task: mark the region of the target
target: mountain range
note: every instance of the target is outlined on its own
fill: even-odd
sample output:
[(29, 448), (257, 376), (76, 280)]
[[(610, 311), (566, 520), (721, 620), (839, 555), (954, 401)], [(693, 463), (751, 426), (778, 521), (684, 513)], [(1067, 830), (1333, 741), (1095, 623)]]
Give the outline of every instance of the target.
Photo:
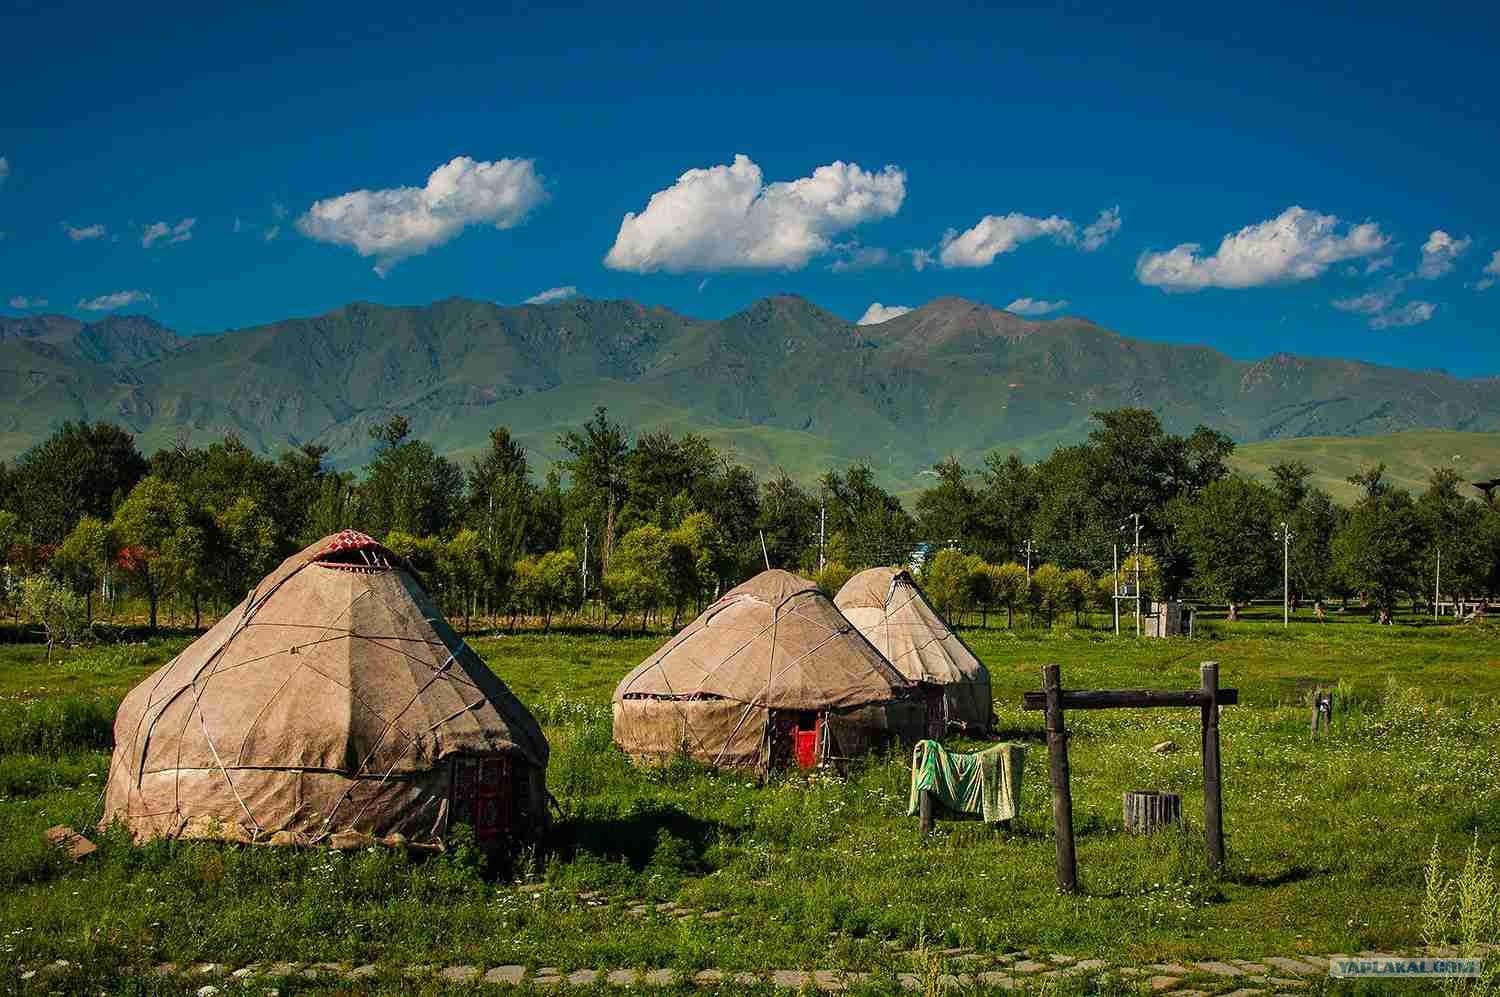
[(531, 448), (537, 468), (557, 455), (556, 434), (583, 422), (599, 404), (633, 431), (658, 428), (702, 433), (760, 471), (777, 465), (804, 479), (833, 464), (866, 459), (891, 488), (910, 490), (933, 462), (951, 454), (971, 465), (996, 448), (1033, 458), (1086, 436), (1092, 411), (1128, 405), (1150, 407), (1176, 432), (1207, 423), (1243, 443), (1315, 437), (1363, 437), (1421, 429), (1500, 431), (1500, 378), (1460, 379), (1447, 374), (1280, 353), (1252, 363), (1207, 348), (1125, 337), (1079, 317), (1034, 320), (963, 299), (944, 298), (876, 326), (859, 326), (799, 297), (778, 295), (721, 320), (704, 320), (633, 302), (584, 299), (511, 307), (462, 298), (403, 308), (356, 302), (326, 314), (215, 334), (180, 336), (144, 315), (115, 315), (90, 323), (58, 315), (0, 319), (0, 455), (12, 456), (44, 438), (66, 419), (108, 419), (127, 426), (148, 452), (187, 433), (198, 444), (231, 431), (265, 453), (310, 441), (326, 445), (336, 466), (357, 467), (371, 456), (370, 428), (397, 412), (407, 416), (415, 433), (456, 458), (479, 451), (493, 426), (504, 424)]

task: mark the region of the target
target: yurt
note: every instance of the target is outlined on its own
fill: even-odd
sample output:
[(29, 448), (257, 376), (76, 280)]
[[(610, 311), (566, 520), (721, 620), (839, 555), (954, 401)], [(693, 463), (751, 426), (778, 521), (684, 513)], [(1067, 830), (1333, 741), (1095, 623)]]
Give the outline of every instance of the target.
[(928, 737), (941, 737), (951, 724), (967, 732), (988, 732), (992, 719), (991, 685), (987, 669), (931, 605), (905, 569), (884, 567), (865, 570), (849, 578), (836, 597), (836, 606), (904, 677), (922, 686), (928, 703)]
[(793, 766), (809, 768), (862, 755), (878, 744), (919, 739), (924, 728), (926, 707), (916, 687), (907, 681), (868, 643), (814, 583), (782, 570), (767, 570), (727, 593), (620, 682), (613, 697), (613, 730), (616, 743), (635, 760), (651, 764), (682, 754), (713, 765), (765, 770)]
[(448, 625), (407, 564), (368, 536), (349, 530), (319, 541), (281, 564), (213, 628), (129, 693), (119, 709), (101, 827), (120, 820), (139, 842), (155, 837), (217, 838), (264, 843), (345, 846), (373, 842), (436, 847), (458, 823), (470, 825), (483, 845), (496, 848), (533, 837), (547, 821), (545, 778), (549, 747), (534, 717)]

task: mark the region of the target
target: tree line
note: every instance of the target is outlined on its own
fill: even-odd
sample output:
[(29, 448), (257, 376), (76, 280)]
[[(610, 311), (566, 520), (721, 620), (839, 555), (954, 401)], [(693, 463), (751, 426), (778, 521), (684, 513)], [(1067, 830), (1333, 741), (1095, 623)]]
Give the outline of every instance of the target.
[(1139, 555), (1145, 595), (1208, 600), (1231, 607), (1281, 590), (1284, 552), (1292, 596), (1299, 601), (1359, 598), (1388, 620), (1396, 604), (1431, 592), (1440, 557), (1444, 592), (1479, 598), (1500, 589), (1500, 509), (1475, 498), (1452, 470), (1438, 467), (1420, 496), (1392, 487), (1380, 466), (1353, 477), (1362, 497), (1347, 508), (1309, 484), (1310, 467), (1280, 463), (1266, 484), (1230, 473), (1231, 439), (1204, 426), (1185, 436), (1167, 432), (1149, 409), (1097, 412), (1089, 438), (1032, 463), (996, 450), (978, 468), (945, 459), (908, 508), (859, 461), (803, 485), (781, 470), (762, 478), (699, 434), (631, 433), (600, 407), (590, 420), (557, 438), (563, 457), (541, 472), (505, 427), (495, 428), (481, 454), (459, 464), (413, 436), (400, 415), (372, 429), (374, 456), (361, 474), (330, 468), (325, 447), (309, 444), (266, 458), (232, 435), (197, 448), (184, 437), (146, 457), (128, 432), (111, 423), (71, 423), (0, 469), (0, 576), (6, 613), (65, 639), (127, 596), (139, 601), (153, 630), (163, 604), (191, 613), (195, 626), (233, 605), (286, 555), (343, 527), (369, 532), (412, 563), (454, 619), (539, 617), (544, 624), (589, 606), (612, 627), (657, 616), (673, 624), (768, 564), (805, 573), (832, 593), (856, 569), (923, 558), (923, 583), (949, 614), (1024, 607), (1046, 615), (1108, 606), (1117, 592), (1114, 568)]

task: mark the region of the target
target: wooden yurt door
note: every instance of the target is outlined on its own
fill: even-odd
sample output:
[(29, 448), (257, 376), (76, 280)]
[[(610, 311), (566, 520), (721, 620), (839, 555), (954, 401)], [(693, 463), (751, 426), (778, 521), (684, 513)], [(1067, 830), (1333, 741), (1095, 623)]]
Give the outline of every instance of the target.
[(923, 685), (927, 708), (927, 727), (926, 736), (930, 739), (941, 739), (946, 732), (946, 707), (945, 694), (943, 686), (929, 683)]
[(514, 830), (515, 801), (511, 759), (506, 756), (460, 756), (453, 758), (450, 791), (449, 827), (462, 823), (472, 827), (479, 842), (488, 842), (509, 834)]

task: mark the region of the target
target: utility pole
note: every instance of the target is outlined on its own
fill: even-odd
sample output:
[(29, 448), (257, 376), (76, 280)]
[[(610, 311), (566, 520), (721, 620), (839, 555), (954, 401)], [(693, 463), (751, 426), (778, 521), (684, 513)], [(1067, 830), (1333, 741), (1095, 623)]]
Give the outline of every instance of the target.
[(1025, 543), (1024, 551), (1026, 559), (1026, 574), (1028, 586), (1030, 585), (1031, 576), (1032, 554), (1034, 550), (1034, 541), (1028, 538)]
[(583, 526), (583, 554), (581, 562), (581, 581), (582, 591), (581, 608), (586, 607), (588, 594), (588, 561), (589, 527), (586, 521)]
[(1134, 524), (1134, 549), (1135, 553), (1134, 572), (1134, 596), (1136, 636), (1140, 637), (1142, 633), (1141, 606), (1140, 575), (1141, 562), (1140, 539), (1141, 529), (1139, 513), (1133, 513), (1132, 517)]
[(819, 569), (820, 575), (826, 566), (825, 555), (826, 525), (826, 491), (820, 495), (819, 551)]
[(1434, 592), (1434, 601), (1433, 608), (1435, 621), (1439, 617), (1440, 613), (1439, 606), (1441, 578), (1441, 548), (1437, 548), (1437, 553), (1436, 572)]
[(1114, 634), (1119, 637), (1120, 631), (1119, 602), (1120, 588), (1119, 582), (1118, 539), (1113, 543), (1113, 567), (1112, 580), (1114, 592), (1112, 601), (1114, 624)]
[(1287, 524), (1284, 520), (1280, 525), (1280, 537), (1283, 541), (1284, 553), (1283, 588), (1283, 622), (1284, 628), (1289, 627), (1289, 542), (1292, 535)]

